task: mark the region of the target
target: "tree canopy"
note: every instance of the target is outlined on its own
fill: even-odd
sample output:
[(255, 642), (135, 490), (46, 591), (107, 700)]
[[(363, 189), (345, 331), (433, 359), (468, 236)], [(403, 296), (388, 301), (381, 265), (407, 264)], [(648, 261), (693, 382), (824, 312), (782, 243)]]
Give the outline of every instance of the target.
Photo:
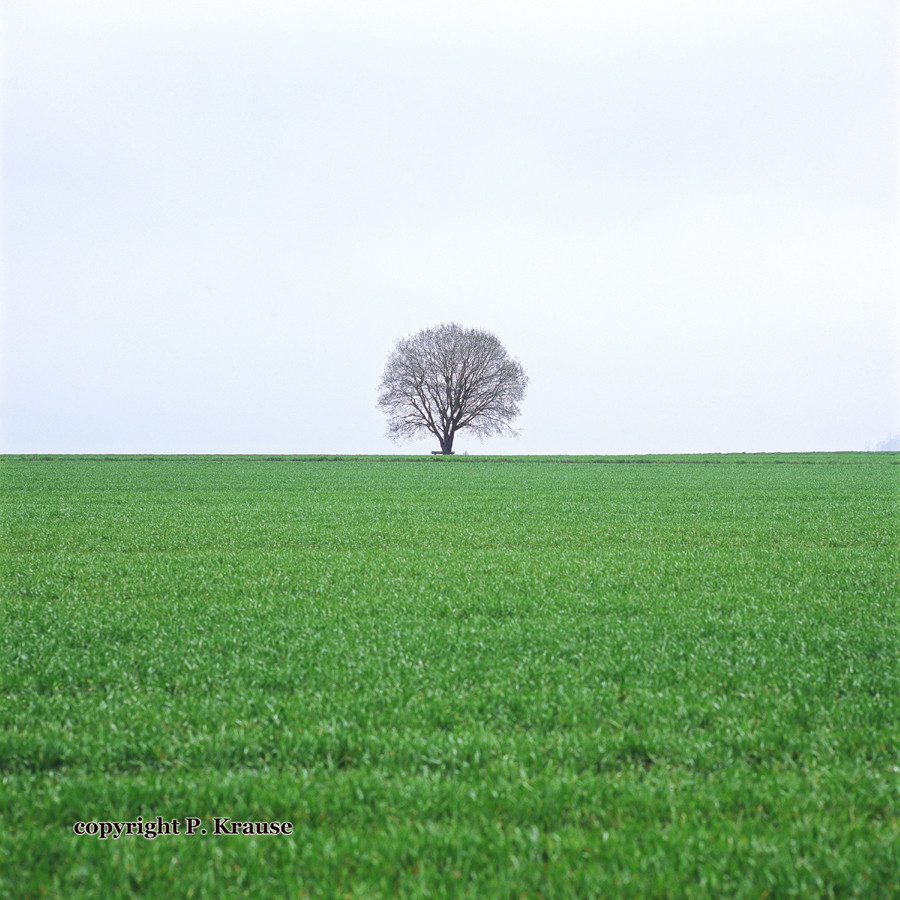
[(388, 417), (387, 435), (398, 442), (430, 433), (438, 439), (442, 453), (451, 454), (455, 435), (460, 429), (468, 429), (481, 439), (492, 434), (517, 434), (510, 424), (520, 413), (519, 405), (524, 396), (528, 378), (521, 364), (510, 356), (498, 338), (490, 332), (463, 328), (454, 322), (423, 330), (397, 342), (387, 362), (379, 389), (378, 405)]

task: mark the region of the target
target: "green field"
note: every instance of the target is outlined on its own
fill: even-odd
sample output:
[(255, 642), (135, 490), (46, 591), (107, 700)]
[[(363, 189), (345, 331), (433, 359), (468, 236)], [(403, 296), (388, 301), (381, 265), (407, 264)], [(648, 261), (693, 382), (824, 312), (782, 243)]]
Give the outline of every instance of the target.
[[(772, 897), (900, 897), (900, 456), (873, 453), (620, 458), (450, 457), (2, 457), (0, 647), (0, 897)], [(106, 839), (74, 834), (75, 823), (137, 820), (201, 818), (209, 833)], [(294, 823), (291, 835), (213, 835), (213, 817)]]

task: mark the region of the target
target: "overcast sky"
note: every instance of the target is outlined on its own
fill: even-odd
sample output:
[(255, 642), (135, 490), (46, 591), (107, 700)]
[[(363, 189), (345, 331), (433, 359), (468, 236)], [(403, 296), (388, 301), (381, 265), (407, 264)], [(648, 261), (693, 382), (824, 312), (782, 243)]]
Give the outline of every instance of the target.
[[(457, 452), (607, 453), (865, 449), (900, 431), (898, 20), (897, 0), (593, 1), (254, 2), (6, 0), (2, 3), (2, 448), (3, 452), (393, 453), (375, 399), (381, 371), (396, 339), (449, 320), (495, 332), (531, 376), (517, 440), (457, 437)], [(400, 447), (422, 453), (438, 445), (432, 439)]]

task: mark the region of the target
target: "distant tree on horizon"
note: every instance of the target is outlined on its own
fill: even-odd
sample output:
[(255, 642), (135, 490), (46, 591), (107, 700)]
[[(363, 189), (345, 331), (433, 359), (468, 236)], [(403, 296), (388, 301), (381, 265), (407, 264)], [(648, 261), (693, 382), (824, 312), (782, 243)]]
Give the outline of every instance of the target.
[(441, 454), (451, 454), (456, 432), (467, 428), (481, 439), (492, 434), (517, 434), (510, 424), (520, 413), (519, 405), (524, 396), (528, 378), (521, 364), (510, 356), (498, 338), (490, 332), (463, 328), (454, 322), (423, 330), (397, 342), (387, 361), (379, 389), (378, 405), (388, 417), (387, 435), (394, 441), (399, 442), (429, 433), (438, 438)]

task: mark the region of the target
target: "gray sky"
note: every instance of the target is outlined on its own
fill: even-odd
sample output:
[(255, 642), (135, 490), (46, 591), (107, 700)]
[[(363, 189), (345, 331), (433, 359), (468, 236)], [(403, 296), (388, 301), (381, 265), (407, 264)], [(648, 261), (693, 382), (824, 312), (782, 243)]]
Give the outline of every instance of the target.
[[(2, 451), (7, 452), (393, 452), (375, 401), (380, 372), (396, 338), (449, 320), (494, 331), (531, 376), (517, 440), (457, 438), (457, 452), (598, 453), (862, 449), (900, 431), (900, 313), (898, 309), (898, 57), (900, 6), (895, 0), (681, 0), (673, 2), (441, 2), (255, 2), (5, 0), (2, 4)], [(402, 446), (407, 453), (432, 450), (433, 440)]]

